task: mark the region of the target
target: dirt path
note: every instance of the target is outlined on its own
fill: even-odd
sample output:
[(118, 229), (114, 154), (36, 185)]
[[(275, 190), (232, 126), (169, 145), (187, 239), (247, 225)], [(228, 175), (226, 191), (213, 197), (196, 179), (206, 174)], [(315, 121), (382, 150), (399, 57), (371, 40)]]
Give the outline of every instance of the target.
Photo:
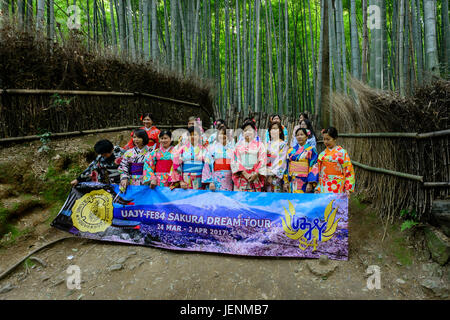
[[(326, 278), (314, 275), (308, 265), (318, 264), (318, 260), (275, 258), (254, 258), (214, 254), (182, 252), (175, 252), (156, 248), (109, 243), (77, 238), (65, 240), (39, 252), (34, 256), (45, 263), (45, 267), (36, 261), (18, 266), (15, 271), (0, 282), (0, 288), (6, 288), (0, 299), (210, 299), (422, 299), (432, 298), (420, 285), (421, 280), (429, 275), (423, 266), (429, 263), (428, 258), (419, 254), (414, 248), (402, 247), (394, 231), (389, 232), (384, 242), (380, 242), (384, 229), (367, 207), (363, 209), (354, 200), (350, 209), (350, 257), (348, 261), (331, 261), (339, 267)], [(51, 227), (47, 224), (39, 224), (39, 232), (30, 234), (0, 251), (0, 273), (31, 251), (55, 239), (69, 235)], [(369, 265), (378, 265), (380, 269), (381, 289), (367, 290), (366, 270)], [(81, 273), (81, 289), (69, 290), (67, 284), (67, 268), (72, 265), (79, 266)], [(404, 265), (398, 261), (403, 259), (407, 261)]]

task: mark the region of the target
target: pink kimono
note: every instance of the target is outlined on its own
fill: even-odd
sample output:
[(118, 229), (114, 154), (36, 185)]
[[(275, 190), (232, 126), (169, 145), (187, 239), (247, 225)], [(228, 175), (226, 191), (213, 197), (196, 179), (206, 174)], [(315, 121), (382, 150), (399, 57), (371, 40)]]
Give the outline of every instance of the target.
[[(263, 143), (255, 140), (255, 139), (248, 143), (243, 139), (236, 145), (231, 164), (231, 168), (233, 175), (232, 177), (235, 191), (240, 191), (261, 192), (264, 188), (264, 177), (266, 174), (267, 156), (266, 149)], [(256, 181), (250, 182), (242, 175), (242, 172), (247, 172), (248, 174), (257, 173), (259, 175)]]

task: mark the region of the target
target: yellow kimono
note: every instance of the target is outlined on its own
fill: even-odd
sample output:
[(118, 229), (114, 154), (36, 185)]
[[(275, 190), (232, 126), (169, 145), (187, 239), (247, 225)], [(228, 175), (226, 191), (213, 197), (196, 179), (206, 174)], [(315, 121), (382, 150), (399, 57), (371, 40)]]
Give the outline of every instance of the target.
[(347, 151), (340, 146), (336, 146), (332, 149), (327, 148), (322, 152), (320, 153), (316, 164), (319, 174), (319, 179), (316, 191), (323, 193), (343, 193), (346, 191), (353, 192), (355, 187), (355, 177), (354, 170)]

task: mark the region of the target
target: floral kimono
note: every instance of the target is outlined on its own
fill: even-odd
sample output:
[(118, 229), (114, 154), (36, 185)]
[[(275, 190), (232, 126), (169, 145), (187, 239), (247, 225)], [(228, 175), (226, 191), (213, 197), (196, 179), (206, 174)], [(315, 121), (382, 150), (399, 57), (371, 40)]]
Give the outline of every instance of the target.
[[(282, 126), (284, 135), (284, 141), (287, 143), (289, 137), (288, 135), (288, 131), (286, 127), (284, 126)], [(269, 130), (266, 130), (265, 135), (265, 140), (264, 140), (267, 145), (270, 141), (270, 134)]]
[(120, 180), (127, 179), (129, 180), (129, 185), (142, 185), (144, 180), (143, 171), (144, 164), (144, 160), (150, 148), (147, 145), (140, 149), (136, 146), (126, 151), (121, 162), (119, 166)]
[(203, 168), (202, 177), (202, 182), (207, 184), (214, 183), (216, 190), (231, 191), (233, 190), (233, 186), (231, 166), (231, 162), (233, 155), (233, 144), (229, 143), (225, 146), (218, 142), (214, 142), (207, 150), (205, 158), (205, 163)]
[[(259, 192), (263, 191), (264, 185), (264, 177), (266, 174), (267, 155), (265, 145), (259, 141), (253, 140), (248, 143), (244, 139), (236, 144), (231, 164), (232, 173), (233, 173), (232, 179), (234, 184), (234, 191), (244, 191)], [(259, 177), (256, 181), (250, 182), (240, 173), (245, 172), (249, 174), (258, 173)]]
[(173, 156), (173, 169), (171, 174), (171, 178), (172, 182), (176, 182), (183, 181), (188, 185), (188, 189), (202, 189), (202, 173), (204, 165), (204, 159), (206, 154), (206, 150), (203, 145), (199, 145), (194, 147), (190, 142), (186, 142), (186, 143), (175, 150)]
[(173, 169), (173, 153), (175, 147), (171, 146), (167, 149), (161, 146), (159, 148), (147, 154), (145, 158), (143, 172), (144, 177), (142, 182), (145, 184), (150, 184), (153, 179), (156, 178), (157, 186), (165, 187), (169, 187), (171, 184), (171, 176)]
[(317, 184), (318, 176), (318, 170), (316, 166), (318, 155), (315, 148), (307, 143), (301, 147), (298, 143), (294, 147), (289, 149), (287, 153), (287, 165), (285, 177), (284, 176), (285, 183), (289, 183), (289, 193), (305, 193), (306, 191), (307, 184), (311, 182), (314, 183), (313, 188)]
[(272, 183), (266, 185), (267, 189), (266, 192), (276, 192), (278, 193), (283, 191), (283, 180), (286, 167), (286, 155), (288, 147), (285, 141), (280, 140), (278, 141), (269, 141), (267, 148), (267, 175), (272, 177)]
[(319, 176), (319, 183), (316, 190), (322, 193), (343, 193), (346, 191), (353, 192), (355, 187), (355, 177), (354, 170), (347, 151), (340, 146), (336, 146), (332, 149), (326, 148), (318, 157), (317, 165)]
[[(180, 136), (178, 140), (177, 149), (181, 147), (190, 143), (190, 134), (187, 130)], [(206, 148), (207, 148), (210, 142), (210, 141), (206, 135), (203, 131), (202, 127), (201, 130), (202, 133), (201, 138), (201, 144)]]
[[(148, 145), (150, 148), (150, 150), (153, 150), (159, 147), (159, 138), (160, 130), (158, 129), (154, 126), (150, 127), (152, 128), (142, 127), (138, 129), (140, 129), (145, 130), (149, 138), (149, 142)], [(132, 149), (134, 146), (133, 139), (132, 137), (124, 148), (126, 150)]]

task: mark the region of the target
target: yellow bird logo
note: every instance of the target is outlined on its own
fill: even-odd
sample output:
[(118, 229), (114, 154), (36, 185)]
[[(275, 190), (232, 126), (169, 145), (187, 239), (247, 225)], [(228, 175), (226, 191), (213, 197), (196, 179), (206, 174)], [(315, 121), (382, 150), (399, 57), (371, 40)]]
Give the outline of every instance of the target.
[(326, 242), (332, 238), (337, 228), (340, 218), (336, 220), (337, 206), (333, 211), (333, 200), (328, 204), (324, 211), (324, 219), (325, 223), (320, 226), (318, 219), (314, 220), (313, 224), (307, 222), (307, 218), (303, 218), (303, 223), (299, 224), (297, 220), (297, 225), (294, 229), (294, 217), (296, 213), (293, 205), (288, 199), (289, 205), (289, 210), (283, 207), (285, 212), (285, 219), (282, 218), (283, 229), (287, 237), (295, 240), (299, 240), (299, 248), (302, 250), (306, 250), (309, 246), (313, 246), (313, 252), (317, 249), (318, 242)]

